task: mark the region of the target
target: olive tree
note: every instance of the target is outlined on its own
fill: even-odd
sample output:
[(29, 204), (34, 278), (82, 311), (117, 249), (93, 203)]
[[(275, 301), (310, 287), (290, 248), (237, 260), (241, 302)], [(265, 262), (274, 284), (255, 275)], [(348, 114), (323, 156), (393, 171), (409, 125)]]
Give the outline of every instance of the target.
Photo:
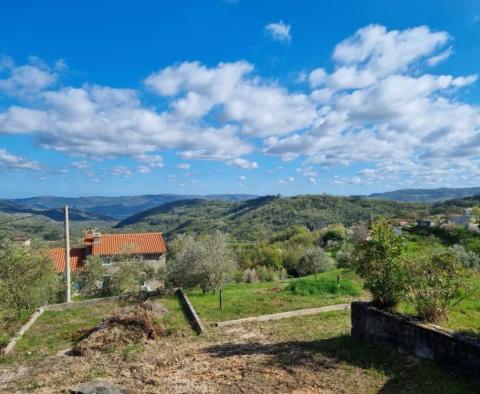
[(84, 268), (77, 275), (78, 281), (80, 285), (80, 293), (86, 296), (91, 297), (99, 295), (104, 291), (103, 284), (104, 278), (107, 274), (107, 270), (103, 263), (102, 259), (98, 256), (88, 256), (85, 263)]
[(209, 290), (215, 292), (219, 291), (220, 303), (222, 308), (221, 292), (227, 284), (231, 282), (237, 269), (237, 265), (233, 257), (232, 251), (227, 242), (226, 236), (219, 232), (197, 239), (188, 235), (177, 238), (171, 245), (171, 257), (167, 262), (167, 284), (171, 286), (178, 286), (188, 288), (198, 287), (202, 288), (205, 293)]
[(56, 272), (54, 263), (51, 258), (47, 255), (45, 247), (41, 243), (35, 242), (29, 247), (25, 247), (16, 245), (9, 241), (5, 241), (0, 246), (0, 305), (3, 312), (10, 311), (17, 315), (22, 309), (34, 308), (57, 300), (58, 294), (61, 289), (61, 280), (59, 276)]
[(319, 273), (324, 272), (333, 267), (334, 263), (331, 257), (327, 255), (323, 249), (319, 247), (311, 246), (305, 248), (304, 254), (302, 256), (299, 261), (297, 270), (300, 275), (303, 276), (311, 274), (317, 275)]

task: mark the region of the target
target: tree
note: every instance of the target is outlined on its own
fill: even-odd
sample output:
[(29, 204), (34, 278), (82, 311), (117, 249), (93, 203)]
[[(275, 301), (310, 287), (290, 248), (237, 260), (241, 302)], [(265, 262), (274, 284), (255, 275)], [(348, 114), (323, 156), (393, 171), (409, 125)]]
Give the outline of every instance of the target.
[(88, 256), (84, 268), (77, 275), (80, 286), (80, 293), (86, 296), (91, 297), (99, 295), (104, 290), (103, 285), (104, 277), (106, 276), (107, 272), (102, 260), (99, 256)]
[(471, 208), (471, 214), (477, 224), (480, 224), (480, 206), (476, 206)]
[(111, 284), (110, 285), (112, 294), (138, 293), (141, 289), (142, 284), (146, 281), (146, 267), (143, 261), (136, 259), (134, 260), (128, 260), (119, 262), (115, 262), (112, 268)]
[(167, 281), (170, 286), (178, 286), (189, 288), (200, 286), (205, 292), (211, 290), (214, 292), (219, 291), (221, 296), (221, 290), (233, 279), (237, 266), (227, 242), (226, 236), (219, 232), (199, 239), (195, 239), (191, 236), (182, 236), (172, 243), (172, 257), (167, 263)]
[(396, 235), (386, 221), (382, 220), (378, 220), (372, 225), (370, 239), (363, 241), (357, 243), (354, 250), (354, 267), (357, 272), (365, 281), (364, 287), (372, 293), (375, 303), (381, 307), (386, 308), (391, 308), (395, 306), (405, 297), (407, 289), (407, 276), (405, 266), (405, 261), (401, 256), (404, 250), (404, 244), (402, 238)]
[(333, 267), (334, 263), (330, 256), (328, 256), (322, 248), (318, 247), (311, 246), (306, 248), (303, 255), (300, 259), (298, 266), (298, 273), (302, 276), (312, 274), (316, 275), (321, 272), (324, 272)]
[(61, 287), (60, 285), (61, 281), (55, 270), (55, 266), (51, 258), (46, 254), (46, 250), (42, 244), (37, 242), (32, 243), (31, 247), (18, 246), (11, 242), (7, 241), (0, 245), (0, 306), (5, 311), (9, 310), (17, 314), (23, 309), (34, 308), (57, 300), (58, 293)]
[(228, 283), (232, 281), (237, 265), (234, 259), (230, 248), (227, 243), (227, 239), (225, 235), (217, 231), (214, 235), (206, 237), (204, 241), (204, 249), (206, 253), (201, 263), (201, 268), (203, 275), (209, 286), (214, 292), (219, 291), (219, 305), (222, 309), (222, 291)]
[(201, 269), (202, 260), (205, 254), (204, 246), (196, 240), (190, 235), (181, 235), (172, 242), (170, 246), (170, 257), (167, 261), (166, 270), (166, 284), (171, 287), (193, 288), (201, 285), (203, 281)]
[(469, 274), (455, 252), (451, 250), (441, 251), (426, 252), (422, 255), (415, 258), (415, 260), (410, 262), (410, 276), (409, 280), (410, 288), (417, 312), (420, 317), (430, 322), (436, 322), (447, 317), (448, 312), (451, 307), (471, 294), (472, 289), (468, 283)]

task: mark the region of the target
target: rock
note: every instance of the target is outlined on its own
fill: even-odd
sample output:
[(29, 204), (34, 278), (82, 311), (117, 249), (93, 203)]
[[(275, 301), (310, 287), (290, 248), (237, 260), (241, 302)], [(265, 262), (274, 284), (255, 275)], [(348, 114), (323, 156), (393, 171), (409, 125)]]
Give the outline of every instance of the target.
[(80, 384), (74, 388), (70, 390), (70, 394), (133, 394), (133, 391), (129, 390), (111, 382), (109, 380), (105, 379), (98, 378), (88, 382)]

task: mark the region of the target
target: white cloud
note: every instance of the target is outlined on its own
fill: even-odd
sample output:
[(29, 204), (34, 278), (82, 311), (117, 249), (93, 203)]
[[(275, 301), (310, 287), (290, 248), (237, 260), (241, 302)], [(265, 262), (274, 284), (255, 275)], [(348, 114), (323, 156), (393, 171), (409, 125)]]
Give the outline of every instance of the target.
[[(17, 79), (19, 86), (32, 86), (38, 93), (28, 98), (18, 96), (18, 103), (0, 111), (0, 133), (31, 133), (40, 146), (69, 154), (102, 159), (122, 155), (133, 157), (139, 164), (140, 172), (163, 166), (162, 157), (155, 154), (167, 150), (174, 150), (184, 159), (218, 160), (245, 169), (258, 168), (258, 163), (243, 158), (255, 152), (278, 156), (284, 160), (303, 159), (298, 172), (310, 180), (317, 179), (315, 165), (334, 167), (356, 164), (373, 170), (338, 179), (334, 183), (361, 182), (418, 182), (430, 185), (435, 179), (471, 182), (480, 181), (480, 107), (462, 101), (461, 89), (476, 82), (477, 75), (434, 75), (430, 67), (453, 55), (450, 34), (423, 26), (402, 30), (390, 30), (380, 25), (370, 25), (359, 30), (333, 48), (333, 69), (317, 67), (308, 74), (309, 88), (304, 84), (305, 92), (296, 92), (274, 81), (255, 74), (253, 64), (243, 61), (207, 66), (197, 62), (183, 62), (158, 70), (144, 80), (144, 86), (157, 96), (147, 104), (142, 102), (143, 92), (85, 83), (79, 87), (52, 88), (54, 81), (24, 83)], [(4, 94), (13, 86), (14, 63), (3, 60)], [(57, 74), (63, 66), (48, 67), (33, 58), (26, 66)]]
[(290, 177), (287, 177), (283, 179), (278, 180), (277, 183), (281, 185), (286, 185), (291, 183), (295, 180), (293, 176), (288, 176)]
[(264, 27), (268, 33), (273, 40), (281, 42), (291, 42), (291, 25), (287, 24), (280, 20), (280, 21), (273, 23), (268, 24)]
[(236, 166), (243, 169), (254, 169), (258, 168), (258, 166), (257, 162), (244, 159), (240, 158), (235, 158), (237, 159), (230, 160), (225, 163), (230, 166)]
[(84, 160), (80, 161), (76, 161), (71, 163), (72, 166), (77, 169), (82, 170), (86, 169), (90, 167), (90, 163)]
[(144, 165), (140, 167), (146, 167), (150, 169), (155, 168), (160, 168), (164, 167), (163, 159), (162, 157), (158, 155), (154, 155), (140, 154), (141, 155), (136, 155), (135, 157), (137, 161), (144, 164)]
[(247, 178), (244, 176), (240, 176), (237, 178), (241, 181), (245, 181)]
[(132, 170), (125, 166), (117, 166), (113, 168), (111, 173), (115, 176), (119, 176), (124, 178), (128, 178), (132, 176), (133, 173)]
[(14, 66), (12, 61), (7, 58), (3, 58), (4, 60), (0, 59), (0, 70), (5, 69), (9, 69), (9, 77), (0, 80), (0, 91), (10, 96), (19, 97), (30, 96), (39, 93), (52, 85), (57, 81), (58, 75), (42, 63), (37, 65), (33, 64), (28, 64), (17, 67)]
[(190, 164), (186, 163), (181, 163), (176, 166), (179, 169), (186, 170), (190, 169)]
[(20, 169), (37, 170), (41, 168), (40, 164), (36, 161), (29, 160), (23, 157), (17, 156), (13, 154), (2, 148), (0, 148), (0, 168), (13, 169)]

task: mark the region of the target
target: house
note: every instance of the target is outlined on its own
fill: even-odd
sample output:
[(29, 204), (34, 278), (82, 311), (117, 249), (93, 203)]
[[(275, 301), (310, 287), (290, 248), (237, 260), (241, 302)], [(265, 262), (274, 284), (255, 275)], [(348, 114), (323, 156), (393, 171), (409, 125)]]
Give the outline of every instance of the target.
[(31, 244), (31, 239), (27, 237), (23, 236), (16, 236), (13, 238), (13, 242), (17, 245), (22, 246), (30, 246)]
[(417, 226), (420, 227), (428, 228), (433, 227), (436, 225), (436, 221), (427, 219), (419, 219), (421, 220), (417, 220)]
[(159, 268), (162, 263), (165, 263), (167, 248), (161, 232), (121, 234), (102, 234), (95, 230), (88, 230), (85, 234), (84, 242), (85, 256), (99, 256), (103, 260), (105, 265), (109, 265), (116, 260), (116, 257), (127, 254), (132, 255), (141, 256), (145, 262), (149, 263), (155, 268)]
[(448, 219), (448, 223), (452, 225), (468, 226), (470, 224), (471, 216), (471, 210), (469, 209), (465, 209), (462, 215), (457, 214), (449, 215)]
[[(165, 263), (167, 248), (161, 232), (122, 234), (102, 234), (95, 230), (88, 230), (85, 233), (83, 248), (70, 248), (70, 260), (71, 272), (79, 271), (83, 269), (86, 259), (90, 256), (97, 256), (101, 258), (105, 266), (109, 266), (119, 257), (126, 254), (130, 255), (141, 256), (145, 262), (151, 265), (156, 269)], [(52, 259), (58, 273), (63, 273), (65, 269), (65, 248), (54, 248), (48, 250), (48, 254)]]
[[(75, 272), (80, 270), (83, 268), (85, 259), (85, 248), (70, 248), (70, 262), (71, 272)], [(52, 248), (48, 250), (48, 254), (52, 259), (55, 265), (57, 273), (63, 273), (65, 270), (65, 248)]]

